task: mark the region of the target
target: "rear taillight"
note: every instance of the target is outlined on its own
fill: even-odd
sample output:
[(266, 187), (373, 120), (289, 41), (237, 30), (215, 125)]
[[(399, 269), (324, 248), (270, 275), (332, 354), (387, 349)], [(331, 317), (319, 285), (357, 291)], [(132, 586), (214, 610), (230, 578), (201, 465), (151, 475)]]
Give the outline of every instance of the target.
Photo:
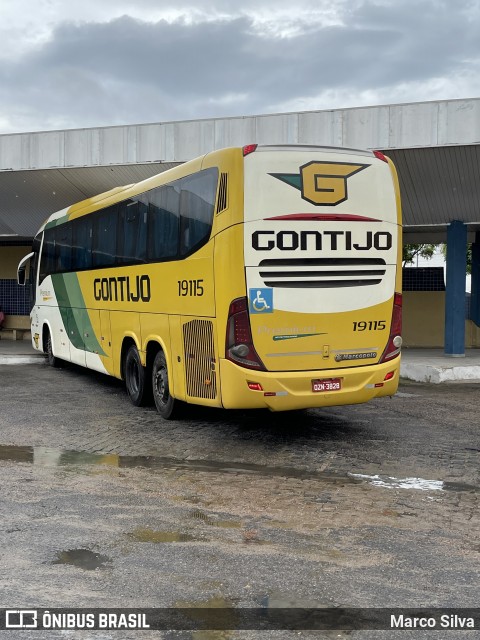
[(231, 361), (242, 366), (250, 369), (265, 370), (264, 365), (255, 350), (252, 337), (249, 318), (247, 298), (236, 298), (230, 305), (227, 323), (226, 340), (226, 358)]
[(373, 152), (375, 156), (375, 157), (383, 161), (384, 162), (388, 163), (388, 160), (386, 156), (380, 151), (375, 151)]
[(258, 144), (249, 144), (244, 146), (243, 147), (243, 155), (244, 157), (257, 150)]
[(385, 349), (380, 362), (384, 362), (392, 359), (400, 354), (402, 343), (402, 294), (398, 293), (395, 293), (389, 339), (386, 349)]

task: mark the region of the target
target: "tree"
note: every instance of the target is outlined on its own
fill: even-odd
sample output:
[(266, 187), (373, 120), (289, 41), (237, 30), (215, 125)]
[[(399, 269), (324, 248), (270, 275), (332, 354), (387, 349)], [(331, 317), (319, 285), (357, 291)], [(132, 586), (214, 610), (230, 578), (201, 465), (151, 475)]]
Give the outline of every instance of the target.
[(412, 264), (417, 257), (421, 257), (427, 259), (431, 259), (434, 253), (436, 248), (436, 244), (404, 244), (403, 247), (403, 267), (407, 264)]
[[(466, 272), (467, 274), (471, 274), (472, 262), (472, 246), (470, 242), (468, 245), (467, 243), (466, 256), (467, 261), (466, 266)], [(440, 248), (442, 253), (446, 260), (447, 250), (447, 246), (445, 242), (444, 244), (442, 244)]]

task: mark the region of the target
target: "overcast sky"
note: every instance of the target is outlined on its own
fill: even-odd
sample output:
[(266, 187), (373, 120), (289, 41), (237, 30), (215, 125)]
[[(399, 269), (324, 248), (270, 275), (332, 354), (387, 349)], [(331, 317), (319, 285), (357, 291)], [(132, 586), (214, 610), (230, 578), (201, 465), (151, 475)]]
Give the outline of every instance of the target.
[(335, 108), (480, 96), (480, 0), (222, 0), (81, 0), (0, 0), (0, 133), (140, 123)]

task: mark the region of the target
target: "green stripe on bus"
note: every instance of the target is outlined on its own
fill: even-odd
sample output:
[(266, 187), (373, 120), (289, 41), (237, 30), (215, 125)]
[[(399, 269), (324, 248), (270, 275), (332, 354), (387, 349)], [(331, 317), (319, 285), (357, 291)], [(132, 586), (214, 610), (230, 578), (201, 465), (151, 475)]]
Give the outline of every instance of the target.
[(106, 355), (96, 337), (81, 290), (77, 275), (74, 273), (68, 273), (64, 274), (56, 274), (52, 275), (52, 280), (58, 305), (66, 332), (72, 344), (78, 349), (102, 355)]
[(49, 222), (45, 225), (45, 229), (49, 229), (60, 225), (66, 223), (69, 219), (68, 215), (64, 215), (64, 216)]

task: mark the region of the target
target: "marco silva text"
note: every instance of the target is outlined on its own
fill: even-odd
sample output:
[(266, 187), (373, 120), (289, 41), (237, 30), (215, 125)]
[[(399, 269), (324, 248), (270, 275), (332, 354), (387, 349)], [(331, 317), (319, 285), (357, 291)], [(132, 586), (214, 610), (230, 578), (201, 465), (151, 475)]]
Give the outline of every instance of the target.
[(455, 614), (445, 614), (438, 616), (421, 617), (419, 616), (407, 616), (402, 614), (396, 615), (390, 615), (390, 624), (392, 629), (476, 629), (474, 617), (465, 617)]

